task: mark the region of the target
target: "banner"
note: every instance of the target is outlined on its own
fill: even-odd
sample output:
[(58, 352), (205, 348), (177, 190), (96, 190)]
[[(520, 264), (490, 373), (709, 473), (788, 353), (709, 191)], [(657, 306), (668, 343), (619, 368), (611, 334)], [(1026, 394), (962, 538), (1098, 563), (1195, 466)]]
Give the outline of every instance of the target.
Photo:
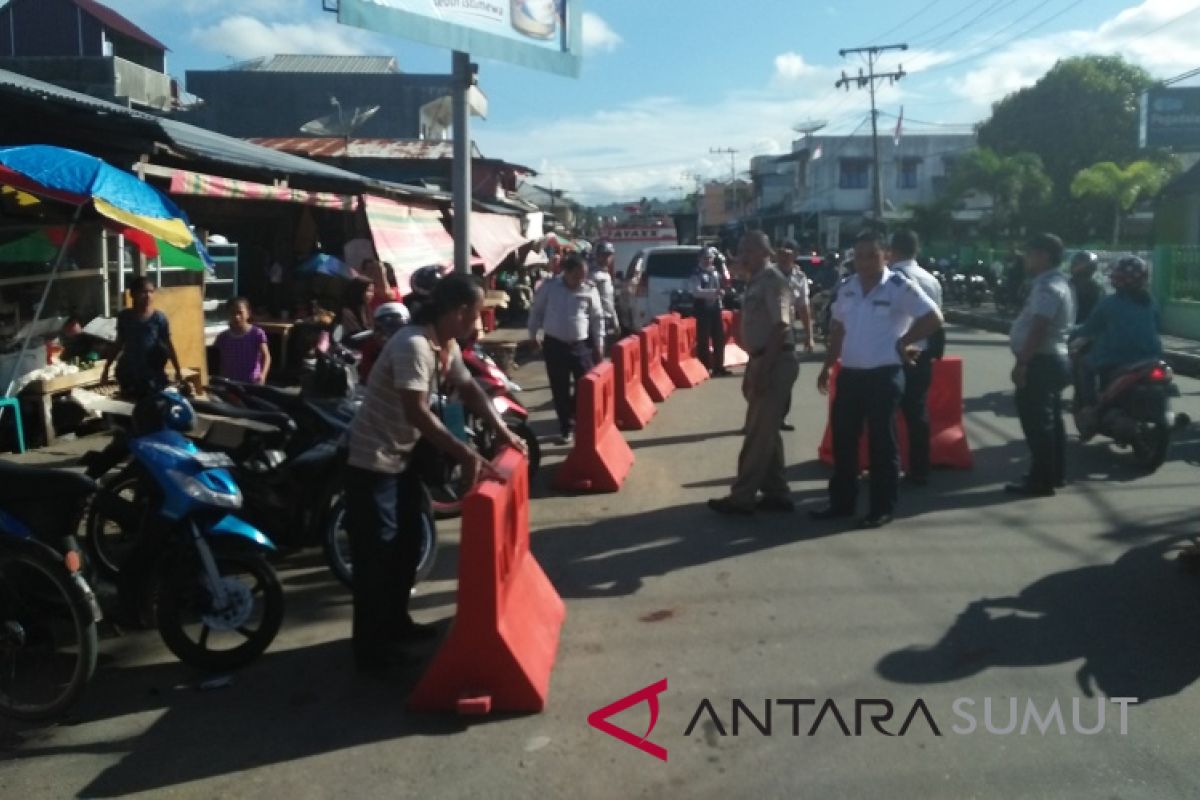
[(391, 263), (396, 273), (401, 294), (409, 294), (409, 278), (416, 269), (429, 265), (447, 265), (453, 263), (454, 241), (443, 225), (441, 213), (436, 210), (408, 206), (394, 201), (368, 195), (364, 199), (368, 224), (380, 260)]
[(576, 77), (580, 73), (582, 46), (582, 0), (338, 0), (338, 19), (340, 23), (468, 53), (473, 57), (492, 58), (540, 70)]
[(1141, 100), (1141, 146), (1151, 148), (1170, 148), (1180, 152), (1200, 152), (1200, 87), (1157, 87), (1144, 94)]

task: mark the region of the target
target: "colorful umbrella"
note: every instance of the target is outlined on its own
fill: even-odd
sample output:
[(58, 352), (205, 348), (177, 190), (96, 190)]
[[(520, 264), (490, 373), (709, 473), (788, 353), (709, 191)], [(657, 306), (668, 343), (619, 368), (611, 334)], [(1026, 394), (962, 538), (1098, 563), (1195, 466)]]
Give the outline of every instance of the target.
[(76, 206), (91, 205), (97, 213), (114, 222), (145, 232), (179, 247), (186, 247), (194, 242), (194, 238), (186, 223), (184, 214), (167, 196), (135, 176), (92, 156), (69, 149), (42, 145), (0, 148), (0, 183), (39, 197), (55, 200)]
[(333, 256), (323, 253), (316, 253), (298, 265), (297, 271), (301, 273), (307, 273), (311, 272), (335, 277), (352, 278), (352, 274), (344, 262)]

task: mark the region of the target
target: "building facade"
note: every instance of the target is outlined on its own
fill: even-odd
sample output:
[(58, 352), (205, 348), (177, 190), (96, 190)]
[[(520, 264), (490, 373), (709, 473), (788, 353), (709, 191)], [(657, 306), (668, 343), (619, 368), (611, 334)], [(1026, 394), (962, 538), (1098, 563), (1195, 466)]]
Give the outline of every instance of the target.
[[(793, 152), (783, 156), (756, 157), (750, 165), (755, 194), (754, 222), (775, 238), (789, 236), (806, 241), (814, 248), (838, 249), (860, 228), (873, 220), (873, 152), (871, 136), (813, 136), (794, 142)], [(911, 207), (929, 204), (941, 196), (956, 160), (977, 146), (974, 135), (905, 135), (898, 144), (888, 135), (879, 138), (884, 223), (904, 222)]]

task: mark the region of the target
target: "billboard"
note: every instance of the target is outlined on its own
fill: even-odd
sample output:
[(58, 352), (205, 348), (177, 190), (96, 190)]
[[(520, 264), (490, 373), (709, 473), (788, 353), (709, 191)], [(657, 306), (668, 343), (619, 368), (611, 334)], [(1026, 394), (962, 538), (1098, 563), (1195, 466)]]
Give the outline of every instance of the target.
[(580, 71), (582, 46), (582, 0), (338, 0), (338, 19), (340, 23), (468, 53), (473, 57), (492, 58), (531, 68), (577, 77)]
[(1149, 90), (1143, 97), (1141, 108), (1141, 146), (1151, 148), (1169, 148), (1182, 152), (1200, 152), (1200, 87), (1160, 87)]

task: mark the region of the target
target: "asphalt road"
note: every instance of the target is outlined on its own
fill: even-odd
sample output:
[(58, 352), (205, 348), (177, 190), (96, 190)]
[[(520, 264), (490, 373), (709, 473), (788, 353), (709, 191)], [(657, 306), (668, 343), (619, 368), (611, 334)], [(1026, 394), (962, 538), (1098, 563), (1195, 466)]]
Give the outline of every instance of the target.
[[(102, 668), (68, 723), (48, 728), (0, 728), (0, 798), (88, 796), (443, 798), (612, 797), (1179, 798), (1200, 796), (1196, 759), (1200, 696), (1191, 687), (1200, 675), (1200, 579), (1182, 571), (1172, 553), (1195, 529), (1200, 435), (1187, 431), (1160, 472), (1142, 477), (1105, 444), (1070, 444), (1070, 486), (1055, 499), (1012, 501), (1001, 492), (1002, 482), (1022, 473), (1025, 453), (1009, 395), (1007, 350), (1002, 337), (955, 328), (949, 348), (966, 359), (966, 423), (977, 464), (969, 472), (937, 472), (930, 487), (905, 492), (899, 521), (871, 533), (809, 522), (803, 511), (822, 502), (826, 469), (814, 461), (826, 410), (814, 387), (816, 365), (803, 366), (792, 417), (801, 429), (786, 437), (790, 479), (802, 513), (734, 520), (714, 516), (702, 503), (726, 490), (736, 460), (743, 407), (736, 378), (713, 381), (669, 399), (647, 431), (628, 435), (638, 461), (619, 495), (554, 497), (543, 474), (532, 509), (534, 551), (569, 609), (545, 713), (475, 722), (405, 713), (403, 701), (420, 668), (388, 684), (354, 676), (349, 660), (349, 599), (312, 553), (290, 557), (280, 566), (289, 599), (284, 630), (269, 653), (223, 688), (202, 691), (196, 675), (173, 661), (149, 631), (104, 639)], [(665, 678), (660, 714), (649, 740), (670, 752), (666, 763), (587, 726), (588, 713)], [(437, 571), (414, 600), (418, 618), (448, 624), (453, 612), (457, 530), (446, 531)], [(548, 399), (539, 363), (517, 372), (535, 406)], [(640, 737), (650, 724), (646, 703), (612, 718)], [(1200, 382), (1182, 378), (1180, 408), (1200, 420)], [(1005, 729), (1017, 702), (1017, 729), (1007, 734), (985, 730), (984, 704), (989, 697), (993, 730)], [(1091, 736), (1074, 729), (1097, 727), (1098, 703), (1106, 709), (1103, 730)], [(1121, 725), (1121, 707), (1109, 698), (1137, 698)], [(890, 702), (892, 719), (871, 725), (884, 707), (869, 700)], [(745, 704), (734, 736), (734, 700)], [(1028, 711), (1051, 721), (1044, 735)], [(538, 424), (552, 430), (545, 405)], [(1051, 712), (1058, 701), (1064, 733)]]

